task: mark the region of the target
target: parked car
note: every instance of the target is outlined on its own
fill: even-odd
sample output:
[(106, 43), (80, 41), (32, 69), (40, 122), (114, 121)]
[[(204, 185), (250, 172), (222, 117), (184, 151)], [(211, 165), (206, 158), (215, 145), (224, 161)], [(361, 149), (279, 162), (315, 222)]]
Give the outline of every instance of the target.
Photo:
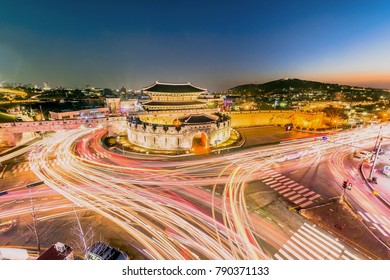
[(127, 260), (129, 259), (127, 255), (123, 252), (116, 248), (104, 243), (100, 242), (97, 242), (87, 249), (87, 253), (86, 258), (89, 260)]

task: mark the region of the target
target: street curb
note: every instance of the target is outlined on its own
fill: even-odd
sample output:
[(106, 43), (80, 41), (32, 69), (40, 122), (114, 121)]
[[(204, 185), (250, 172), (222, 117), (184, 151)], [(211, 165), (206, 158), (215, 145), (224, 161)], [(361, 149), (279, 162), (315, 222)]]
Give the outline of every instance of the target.
[[(125, 151), (125, 153), (137, 155), (141, 154), (146, 156), (147, 157), (151, 156), (150, 157), (154, 156), (154, 157), (173, 158), (182, 158), (196, 155), (197, 154), (191, 153), (186, 153), (177, 155), (171, 154), (173, 155), (156, 154), (150, 153), (151, 154), (142, 153), (131, 151)], [(246, 141), (245, 136), (244, 138), (241, 134), (242, 139), (241, 141), (234, 145), (223, 148), (217, 149), (210, 151), (211, 156), (214, 152), (222, 151), (240, 148), (244, 145)], [(116, 146), (113, 146), (113, 150), (118, 151), (115, 153), (122, 153), (122, 150)], [(106, 147), (105, 147), (108, 151), (110, 149)]]
[(0, 174), (0, 179), (3, 179), (4, 172), (5, 172), (7, 165), (4, 165)]
[[(366, 184), (371, 191), (374, 191), (374, 189), (364, 174), (363, 169), (363, 165), (366, 163), (362, 163), (361, 165), (360, 163), (359, 169), (362, 176), (363, 177)], [(389, 209), (390, 207), (390, 203), (384, 198), (379, 194), (378, 196), (377, 194), (378, 199), (384, 203)]]

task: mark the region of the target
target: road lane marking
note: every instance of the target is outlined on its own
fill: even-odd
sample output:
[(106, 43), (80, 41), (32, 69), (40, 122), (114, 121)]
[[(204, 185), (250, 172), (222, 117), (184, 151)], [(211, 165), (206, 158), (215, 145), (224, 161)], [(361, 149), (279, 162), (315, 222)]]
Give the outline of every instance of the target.
[(294, 195), (294, 196), (287, 198), (292, 201), (297, 198), (300, 197), (302, 197), (298, 194)]
[(375, 214), (372, 215), (376, 217), (375, 218), (379, 221), (380, 221), (380, 222), (382, 225), (386, 225), (386, 221), (385, 223), (383, 219), (382, 221), (382, 218)]
[(298, 204), (303, 201), (308, 200), (304, 197), (299, 198), (298, 200), (292, 201), (296, 204)]
[(273, 190), (278, 191), (284, 189), (289, 190), (286, 186), (282, 185), (283, 186), (277, 187)]
[(286, 250), (300, 260), (305, 260), (301, 255), (294, 251), (288, 246), (286, 244), (281, 247), (285, 249), (286, 249)]
[(290, 190), (290, 189), (286, 187), (286, 189), (282, 191), (278, 192), (281, 194), (285, 193), (292, 190)]
[(386, 226), (382, 224), (383, 225), (381, 225), (384, 230), (388, 233), (390, 234), (390, 229)]
[[(287, 243), (288, 245), (292, 247), (297, 251), (303, 256), (307, 259), (305, 260), (313, 260), (313, 257), (308, 254), (308, 253), (303, 250), (298, 246), (296, 245), (300, 245), (295, 237), (291, 237), (291, 238)], [(301, 244), (303, 245), (302, 242)], [(293, 241), (295, 242), (292, 242)]]
[(269, 178), (262, 180), (264, 183), (269, 181), (273, 181), (275, 180), (271, 177), (267, 177)]
[[(296, 236), (291, 237), (292, 240), (307, 251), (308, 252), (314, 256), (318, 259), (322, 259), (323, 257), (319, 255), (310, 248), (300, 241), (297, 237), (300, 237), (301, 240), (304, 238), (298, 235), (295, 237)], [(308, 246), (313, 245), (307, 240), (303, 240), (303, 242), (306, 242), (306, 244), (310, 245)], [(310, 247), (314, 248), (313, 246)], [(311, 257), (310, 259), (312, 259)]]
[(284, 183), (285, 185), (290, 187), (291, 189), (292, 185), (297, 184), (297, 183), (291, 180), (290, 182), (286, 182)]
[(372, 222), (376, 223), (380, 223), (370, 214), (371, 213), (365, 212), (365, 216), (366, 215), (370, 218)]
[[(323, 249), (325, 250), (323, 251), (322, 252), (321, 248), (319, 252), (321, 252), (329, 259), (333, 259), (338, 257), (341, 250), (338, 250), (338, 252), (336, 252), (332, 250), (330, 250), (329, 246), (324, 245), (327, 243), (322, 237), (321, 237), (312, 232), (308, 231), (302, 231), (303, 227), (297, 231), (299, 232), (307, 238), (309, 239)], [(332, 257), (328, 254), (331, 254), (335, 257)]]
[(387, 232), (384, 232), (378, 224), (374, 223), (372, 223), (373, 226), (381, 232), (379, 233), (381, 233), (386, 237), (387, 237), (389, 236), (385, 233)]
[[(305, 228), (310, 228), (314, 231), (318, 233), (318, 234), (322, 236), (326, 239), (329, 240), (329, 241), (337, 246), (342, 249), (345, 247), (333, 239), (323, 233), (314, 227), (309, 225), (310, 224), (305, 223), (303, 224), (307, 227)], [(329, 244), (330, 246), (332, 245), (330, 244)]]
[(313, 191), (311, 191), (308, 193), (303, 194), (303, 196), (307, 197), (312, 195), (315, 194)]
[(356, 260), (358, 260), (360, 259), (348, 251), (346, 250), (345, 249), (344, 254), (348, 255), (352, 258)]
[(280, 249), (279, 252), (280, 253), (284, 255), (288, 260), (294, 260), (294, 258), (293, 258), (282, 249)]
[(360, 216), (363, 217), (364, 220), (368, 222), (372, 222), (362, 213), (363, 212), (357, 211)]
[[(284, 183), (282, 182), (290, 181), (290, 179), (288, 178), (284, 178), (286, 179), (279, 180), (277, 181)], [(275, 179), (276, 179), (276, 178), (275, 177)]]
[(309, 198), (309, 200), (313, 200), (321, 196), (322, 195), (317, 194)]
[[(300, 238), (307, 243), (309, 243), (311, 247), (316, 249), (317, 253), (318, 253), (324, 256), (323, 257), (319, 259), (329, 258), (327, 259), (335, 259), (326, 252), (330, 249), (323, 244), (316, 239), (312, 237), (300, 229), (298, 231), (299, 235), (297, 234), (296, 236)], [(336, 256), (337, 256), (336, 252), (335, 255)], [(308, 241), (310, 240), (311, 242)]]
[(268, 185), (278, 182), (276, 181), (271, 181), (267, 182), (263, 182), (267, 185)]
[(279, 183), (274, 183), (276, 184), (269, 185), (269, 187), (273, 188), (277, 186), (281, 186), (283, 184)]
[(311, 204), (313, 204), (313, 202), (312, 201), (308, 201), (300, 205), (301, 207), (305, 207)]
[(283, 258), (276, 253), (274, 256), (279, 260), (285, 260)]

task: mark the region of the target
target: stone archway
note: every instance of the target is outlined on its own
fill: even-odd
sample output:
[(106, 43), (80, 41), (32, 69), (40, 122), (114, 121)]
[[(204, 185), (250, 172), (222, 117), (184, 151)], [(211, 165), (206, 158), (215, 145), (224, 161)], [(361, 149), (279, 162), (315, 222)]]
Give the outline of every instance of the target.
[(192, 142), (191, 151), (197, 154), (202, 153), (207, 153), (209, 152), (208, 135), (204, 132), (198, 132), (192, 136)]

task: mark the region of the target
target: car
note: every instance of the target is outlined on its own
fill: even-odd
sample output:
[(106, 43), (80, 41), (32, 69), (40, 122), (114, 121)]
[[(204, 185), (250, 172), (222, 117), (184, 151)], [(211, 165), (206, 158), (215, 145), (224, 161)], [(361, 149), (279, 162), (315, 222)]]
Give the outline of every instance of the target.
[(367, 160), (371, 159), (372, 153), (367, 151), (355, 151), (354, 153), (354, 157), (365, 160)]

